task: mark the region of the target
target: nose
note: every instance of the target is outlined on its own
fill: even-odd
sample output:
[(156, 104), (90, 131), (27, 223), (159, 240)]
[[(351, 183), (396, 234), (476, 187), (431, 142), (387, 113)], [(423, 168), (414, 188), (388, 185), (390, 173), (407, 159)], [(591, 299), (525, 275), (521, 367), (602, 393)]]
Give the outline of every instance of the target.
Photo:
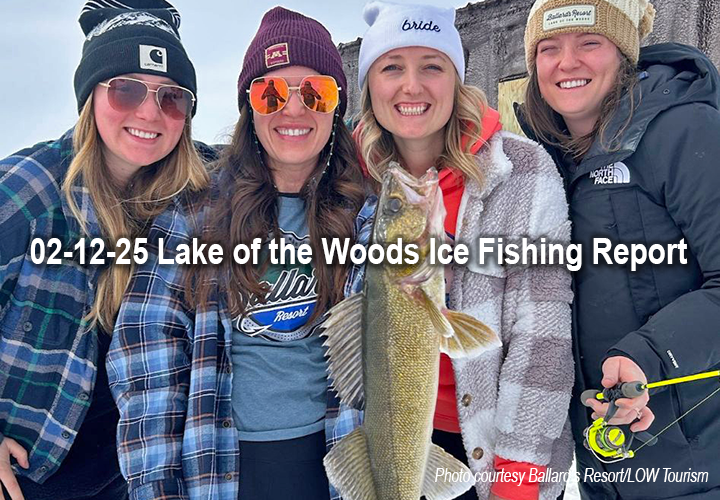
[(288, 100), (286, 104), (282, 110), (282, 113), (287, 116), (300, 116), (305, 113), (306, 108), (301, 101), (301, 97), (297, 89), (293, 89), (288, 96)]
[(561, 49), (560, 61), (558, 66), (560, 70), (567, 71), (577, 68), (580, 64), (575, 48), (571, 46), (567, 45)]
[(157, 119), (160, 117), (161, 111), (157, 99), (157, 93), (149, 91), (148, 92), (144, 101), (135, 111), (136, 116), (147, 121), (152, 121)]
[(403, 76), (403, 83), (402, 88), (404, 93), (408, 94), (413, 95), (420, 93), (422, 88), (418, 73), (412, 69), (408, 69)]

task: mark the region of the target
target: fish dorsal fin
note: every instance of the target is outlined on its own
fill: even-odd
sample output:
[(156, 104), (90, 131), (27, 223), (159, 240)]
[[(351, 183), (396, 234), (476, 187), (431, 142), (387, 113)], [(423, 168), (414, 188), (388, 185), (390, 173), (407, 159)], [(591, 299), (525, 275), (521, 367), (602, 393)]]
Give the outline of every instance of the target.
[(367, 442), (363, 429), (359, 427), (338, 442), (324, 458), (324, 464), (329, 482), (335, 487), (345, 500), (377, 500), (373, 480)]
[(327, 347), (328, 369), (332, 385), (337, 392), (342, 402), (351, 407), (361, 409), (364, 405), (364, 397), (362, 359), (362, 318), (364, 293), (357, 293), (340, 302), (328, 311), (328, 318), (323, 325), (324, 329), (322, 333), (328, 339), (323, 343)]
[(493, 330), (483, 323), (470, 315), (460, 312), (448, 310), (444, 310), (443, 314), (452, 326), (453, 335), (441, 338), (440, 350), (452, 358), (473, 357), (491, 348), (498, 347), (502, 344)]
[[(422, 493), (428, 500), (447, 500), (454, 499), (468, 490), (474, 485), (474, 476), (467, 466), (445, 451), (437, 445), (431, 444), (429, 450), (428, 459), (423, 482)], [(450, 474), (445, 474), (446, 470)]]

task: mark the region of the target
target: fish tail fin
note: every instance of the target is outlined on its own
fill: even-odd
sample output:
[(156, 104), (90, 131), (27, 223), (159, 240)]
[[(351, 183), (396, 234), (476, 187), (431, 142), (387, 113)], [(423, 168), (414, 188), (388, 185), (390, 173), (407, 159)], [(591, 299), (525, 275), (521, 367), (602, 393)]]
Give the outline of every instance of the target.
[(362, 427), (359, 427), (339, 441), (328, 453), (324, 459), (324, 464), (329, 481), (346, 500), (377, 500), (373, 480), (366, 438)]
[(501, 345), (500, 341), (495, 332), (482, 322), (467, 314), (455, 311), (448, 310), (444, 310), (443, 314), (450, 324), (454, 333), (448, 336), (441, 336), (440, 350), (452, 358), (471, 357), (478, 354), (487, 349)]
[(475, 483), (473, 474), (468, 467), (437, 445), (431, 444), (421, 493), (429, 500), (448, 500), (453, 499), (470, 489)]

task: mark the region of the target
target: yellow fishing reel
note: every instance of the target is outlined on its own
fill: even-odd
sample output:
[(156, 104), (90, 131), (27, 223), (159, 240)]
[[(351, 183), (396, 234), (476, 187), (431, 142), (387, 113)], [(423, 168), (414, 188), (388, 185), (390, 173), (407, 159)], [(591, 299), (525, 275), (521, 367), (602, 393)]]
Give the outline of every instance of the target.
[(601, 417), (595, 420), (591, 426), (584, 430), (584, 445), (601, 461), (608, 463), (634, 457), (635, 453), (629, 447), (632, 442), (634, 435), (628, 440), (624, 432), (620, 427), (613, 425), (608, 425), (604, 418)]
[(624, 430), (616, 425), (612, 425), (608, 423), (614, 416), (618, 408), (616, 404), (616, 399), (640, 397), (648, 387), (640, 382), (620, 383), (611, 388), (607, 388), (602, 391), (594, 390), (584, 391), (581, 395), (581, 399), (584, 405), (590, 407), (585, 401), (592, 399), (610, 403), (605, 416), (594, 420), (591, 426), (584, 430), (584, 446), (592, 452), (598, 460), (604, 463), (615, 463), (635, 456), (635, 452), (630, 448), (636, 436), (644, 445), (651, 446), (657, 442), (657, 438), (644, 431), (630, 434), (629, 439)]
[[(613, 387), (602, 390), (586, 390), (581, 395), (582, 404), (589, 407), (586, 401), (590, 399), (609, 403), (608, 409), (605, 416), (594, 420), (591, 426), (584, 430), (584, 446), (591, 451), (598, 460), (604, 463), (615, 463), (629, 458), (633, 458), (640, 449), (646, 446), (652, 446), (657, 442), (657, 438), (685, 416), (719, 392), (720, 387), (668, 425), (655, 435), (644, 431), (631, 433), (629, 439), (623, 429), (616, 425), (612, 425), (608, 423), (614, 416), (617, 410), (616, 400), (623, 398), (634, 398), (642, 396), (646, 390), (671, 385), (718, 377), (720, 376), (720, 370), (716, 370), (652, 383), (631, 382), (618, 384)], [(636, 449), (632, 451), (631, 446), (636, 437), (642, 444)]]

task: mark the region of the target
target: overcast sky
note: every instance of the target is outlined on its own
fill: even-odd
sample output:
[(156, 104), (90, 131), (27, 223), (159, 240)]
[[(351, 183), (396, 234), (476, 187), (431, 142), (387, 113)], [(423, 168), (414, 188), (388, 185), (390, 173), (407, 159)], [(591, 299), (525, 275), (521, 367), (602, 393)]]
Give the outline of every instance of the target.
[[(57, 138), (78, 119), (72, 80), (81, 54), (83, 35), (77, 20), (85, 0), (0, 0), (0, 150), (0, 158), (37, 142)], [(181, 34), (185, 48), (195, 65), (198, 78), (198, 111), (194, 120), (194, 137), (207, 142), (226, 142), (238, 115), (236, 103), (236, 83), (245, 51), (258, 26), (264, 12), (279, 4), (317, 19), (327, 27), (336, 43), (353, 41), (364, 33), (366, 26), (361, 16), (366, 0), (184, 0), (170, 0), (182, 14)], [(458, 8), (466, 5), (469, 0), (421, 0), (432, 5)], [(405, 0), (394, 0), (398, 3), (412, 3)]]

